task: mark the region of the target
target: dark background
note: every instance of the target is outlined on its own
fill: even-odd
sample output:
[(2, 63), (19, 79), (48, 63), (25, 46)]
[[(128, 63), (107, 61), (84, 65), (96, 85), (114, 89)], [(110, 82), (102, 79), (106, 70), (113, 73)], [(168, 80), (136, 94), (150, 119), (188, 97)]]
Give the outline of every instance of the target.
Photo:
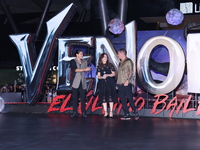
[[(45, 22), (47, 21), (67, 6), (72, 2), (78, 6), (78, 10), (64, 32), (62, 36), (70, 36), (93, 35), (102, 35), (101, 18), (99, 14), (99, 9), (98, 0), (52, 0), (50, 8), (45, 18)], [(160, 17), (164, 18), (166, 13), (173, 8), (179, 8), (181, 2), (189, 2), (185, 0), (128, 0), (128, 6), (127, 11), (126, 20), (125, 24), (135, 19), (137, 23), (137, 30), (163, 30), (156, 21), (147, 22), (141, 17), (148, 17), (152, 19), (154, 17)], [(36, 33), (37, 28), (40, 21), (40, 18), (45, 7), (46, 0), (2, 0), (6, 3), (7, 7), (11, 14), (18, 30), (18, 33)], [(16, 48), (9, 38), (9, 34), (17, 34), (10, 24), (2, 8), (2, 5), (0, 5), (0, 69), (10, 68), (14, 68), (20, 64), (18, 53)], [(118, 0), (107, 0), (108, 12), (110, 20), (111, 19), (118, 17), (118, 10), (119, 4)], [(40, 33), (35, 43), (36, 48), (38, 54), (46, 34), (46, 27), (45, 23), (42, 26)], [(56, 66), (57, 60), (55, 55), (54, 64)], [(179, 29), (184, 29), (181, 25)], [(197, 2), (199, 5), (198, 1), (190, 1), (193, 2)], [(199, 15), (197, 14), (189, 14), (192, 15)]]

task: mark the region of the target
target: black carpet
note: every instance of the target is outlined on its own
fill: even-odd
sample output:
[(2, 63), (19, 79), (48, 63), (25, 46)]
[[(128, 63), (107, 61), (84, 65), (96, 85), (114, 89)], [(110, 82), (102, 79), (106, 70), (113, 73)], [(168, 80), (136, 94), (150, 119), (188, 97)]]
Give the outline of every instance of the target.
[(130, 121), (124, 121), (120, 120), (120, 116), (115, 116), (114, 119), (104, 119), (103, 116), (95, 115), (89, 115), (86, 119), (80, 116), (76, 118), (72, 118), (67, 114), (51, 114), (21, 113), (5, 113), (0, 115), (0, 150), (198, 150), (200, 146), (200, 120), (190, 119), (180, 119), (158, 118), (143, 117), (136, 121), (133, 117)]

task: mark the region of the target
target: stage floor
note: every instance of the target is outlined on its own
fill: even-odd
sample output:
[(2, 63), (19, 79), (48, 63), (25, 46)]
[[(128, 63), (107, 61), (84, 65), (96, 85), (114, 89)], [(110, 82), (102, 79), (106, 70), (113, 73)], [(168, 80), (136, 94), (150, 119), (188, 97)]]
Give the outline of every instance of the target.
[(0, 115), (0, 149), (3, 150), (170, 150), (168, 149), (177, 150), (199, 150), (200, 146), (200, 120), (190, 119), (180, 119), (158, 118), (143, 117), (136, 121), (134, 119), (127, 121), (120, 120), (120, 116), (117, 116), (113, 119), (105, 119), (99, 115), (90, 115), (86, 118), (79, 117), (75, 118), (71, 118), (69, 114), (48, 114), (40, 113), (42, 114), (30, 113), (5, 113)]

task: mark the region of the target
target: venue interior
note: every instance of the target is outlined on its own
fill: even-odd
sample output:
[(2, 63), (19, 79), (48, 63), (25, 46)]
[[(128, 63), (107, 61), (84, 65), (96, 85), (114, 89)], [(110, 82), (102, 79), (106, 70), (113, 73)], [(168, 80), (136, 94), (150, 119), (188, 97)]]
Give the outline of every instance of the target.
[[(200, 146), (199, 140), (200, 134), (200, 123), (199, 116), (200, 112), (199, 93), (197, 88), (194, 92), (190, 91), (191, 87), (191, 80), (198, 84), (200, 81), (191, 78), (190, 73), (192, 74), (191, 70), (198, 73), (198, 69), (191, 67), (189, 60), (192, 60), (191, 56), (197, 58), (200, 54), (199, 52), (190, 55), (193, 47), (198, 51), (198, 37), (194, 38), (196, 43), (189, 48), (189, 40), (188, 35), (199, 35), (200, 31), (200, 2), (197, 0), (0, 0), (0, 128), (1, 132), (0, 149), (5, 150), (51, 150), (56, 149), (79, 150), (99, 150), (106, 149), (125, 150), (129, 149), (134, 150), (156, 150), (161, 149), (190, 150), (197, 150)], [(106, 50), (112, 63), (119, 59), (117, 57), (117, 50), (121, 48), (127, 48), (128, 43), (133, 51), (135, 72), (133, 92), (135, 104), (137, 106), (139, 114), (139, 119), (135, 119), (134, 114), (129, 102), (128, 107), (130, 112), (131, 120), (122, 120), (121, 117), (125, 114), (119, 98), (117, 99), (119, 103), (114, 106), (113, 117), (105, 118), (102, 105), (98, 103), (98, 92), (96, 70), (87, 76), (88, 88), (86, 91), (86, 103), (87, 117), (83, 117), (81, 110), (81, 103), (78, 103), (78, 116), (73, 118), (71, 115), (73, 113), (72, 106), (71, 90), (59, 89), (60, 76), (59, 65), (61, 54), (59, 48), (59, 38), (63, 40), (73, 37), (90, 37), (96, 46), (86, 46), (79, 43), (72, 48), (72, 51), (79, 48), (85, 49), (84, 56), (90, 55), (92, 67), (97, 68), (97, 63), (97, 41), (102, 37), (109, 41), (111, 51)], [(50, 61), (46, 58), (44, 60), (49, 62), (42, 67), (47, 70), (43, 72), (39, 65), (38, 69), (42, 75), (38, 77), (36, 82), (27, 83), (37, 73), (37, 69), (30, 78), (26, 75), (29, 70), (24, 69), (22, 62), (27, 63), (27, 58), (20, 56), (20, 51), (10, 37), (12, 35), (29, 34), (33, 35), (34, 39), (30, 46), (34, 48), (32, 52), (30, 47), (25, 47), (36, 61), (46, 40), (52, 40), (48, 36), (47, 22), (71, 5), (75, 8), (61, 30), (62, 34), (56, 37), (50, 46), (49, 51), (55, 48), (55, 52)], [(120, 33), (116, 34), (110, 31), (108, 25), (114, 18), (119, 18), (125, 29)], [(147, 81), (151, 82), (155, 87), (160, 88), (159, 85), (168, 85), (165, 80), (175, 81), (172, 89), (163, 88), (169, 91), (163, 93), (159, 92), (153, 87), (151, 92), (151, 84), (145, 83)], [(152, 48), (150, 53), (144, 52), (144, 57), (140, 57), (142, 50), (149, 50), (144, 46), (155, 37), (161, 38), (161, 42)], [(174, 24), (168, 20), (167, 16), (170, 10), (174, 10), (182, 16), (174, 16), (181, 20), (178, 24)], [(29, 101), (32, 90), (37, 94), (37, 100)], [(50, 86), (57, 95), (52, 94), (49, 100), (47, 90)], [(177, 47), (167, 47), (163, 41), (168, 40)], [(134, 26), (130, 33), (125, 26), (132, 22)], [(147, 63), (142, 68), (139, 63), (145, 63), (145, 61), (138, 61), (138, 59), (148, 59)], [(146, 73), (149, 78), (141, 77), (142, 73)], [(135, 40), (127, 39), (127, 34)], [(168, 79), (172, 72), (174, 76)], [(71, 75), (67, 69), (63, 70)], [(29, 88), (30, 85), (36, 88), (35, 89)], [(148, 69), (140, 72), (145, 67)], [(104, 49), (105, 45), (99, 46)], [(178, 73), (174, 71), (182, 70)], [(177, 82), (177, 76), (180, 76)], [(65, 82), (67, 86), (67, 78)], [(4, 87), (8, 87), (7, 91)], [(56, 21), (51, 24), (56, 24)]]

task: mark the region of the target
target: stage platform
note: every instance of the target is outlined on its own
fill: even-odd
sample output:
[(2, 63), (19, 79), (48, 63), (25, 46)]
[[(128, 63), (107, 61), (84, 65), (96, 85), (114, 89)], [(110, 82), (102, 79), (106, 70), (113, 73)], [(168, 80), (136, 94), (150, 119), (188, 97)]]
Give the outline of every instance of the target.
[[(0, 98), (1, 96), (4, 100), (4, 109), (0, 112), (3, 113), (40, 113), (61, 114), (71, 114), (72, 112), (72, 101), (69, 101), (69, 102), (65, 104), (67, 98), (62, 101), (59, 102), (59, 100), (52, 104), (53, 103), (48, 103), (44, 101), (36, 103), (35, 105), (31, 106), (23, 99), (23, 101), (21, 97), (21, 93), (0, 93)], [(146, 106), (139, 110), (139, 112), (140, 116), (147, 117), (155, 117), (170, 118), (191, 119), (200, 119), (200, 106), (196, 107), (194, 106), (196, 105), (187, 106), (183, 105), (182, 107), (169, 107), (169, 109), (163, 108), (163, 104), (161, 104), (156, 108), (154, 113), (152, 113), (153, 107), (153, 102), (150, 103), (147, 99), (148, 104), (146, 108)], [(90, 102), (86, 103), (87, 112), (85, 113), (92, 115), (101, 115), (102, 113), (102, 106), (95, 103), (95, 96)], [(116, 105), (118, 106), (114, 108), (114, 110), (113, 114), (119, 116), (120, 116), (124, 114), (123, 112), (122, 105)], [(130, 115), (134, 115), (131, 112)], [(89, 105), (87, 107), (87, 104), (91, 104)], [(177, 114), (177, 112), (178, 108), (179, 110)], [(68, 95), (65, 96), (68, 97)]]
[[(104, 119), (102, 113), (102, 108), (92, 112), (91, 109), (92, 106), (87, 109), (88, 118), (83, 118), (79, 115), (76, 119), (70, 117), (72, 110), (61, 112), (59, 109), (48, 113), (48, 110), (51, 104), (46, 102), (37, 102), (34, 106), (30, 106), (27, 102), (21, 101), (21, 97), (20, 93), (15, 93), (14, 95), (2, 94), (0, 96), (5, 99), (5, 106), (0, 115), (0, 126), (1, 132), (0, 149), (5, 150), (56, 150), (54, 149), (63, 150), (100, 150), (104, 149), (115, 150), (167, 150), (171, 149), (176, 150), (190, 150), (188, 149), (197, 150), (200, 146), (199, 140), (200, 134), (200, 124), (199, 115), (195, 115), (196, 111), (192, 111), (185, 113), (174, 114), (171, 119), (168, 115), (171, 110), (164, 110), (160, 113), (155, 115), (151, 113), (151, 109), (143, 109), (139, 110), (140, 116), (139, 120), (134, 120), (133, 115), (130, 120), (125, 121), (120, 119), (123, 113), (123, 110), (117, 115), (118, 107), (114, 112), (114, 119)], [(61, 108), (62, 103), (55, 106), (55, 108)]]
[(142, 117), (137, 121), (133, 119), (126, 121), (122, 121), (119, 116), (115, 116), (114, 119), (105, 119), (100, 115), (88, 115), (87, 119), (80, 116), (76, 118), (72, 118), (67, 114), (21, 113), (0, 113), (0, 126), (1, 132), (0, 149), (5, 150), (171, 150), (198, 150), (200, 146), (199, 138), (200, 136), (200, 121), (193, 119), (176, 119), (162, 118)]

